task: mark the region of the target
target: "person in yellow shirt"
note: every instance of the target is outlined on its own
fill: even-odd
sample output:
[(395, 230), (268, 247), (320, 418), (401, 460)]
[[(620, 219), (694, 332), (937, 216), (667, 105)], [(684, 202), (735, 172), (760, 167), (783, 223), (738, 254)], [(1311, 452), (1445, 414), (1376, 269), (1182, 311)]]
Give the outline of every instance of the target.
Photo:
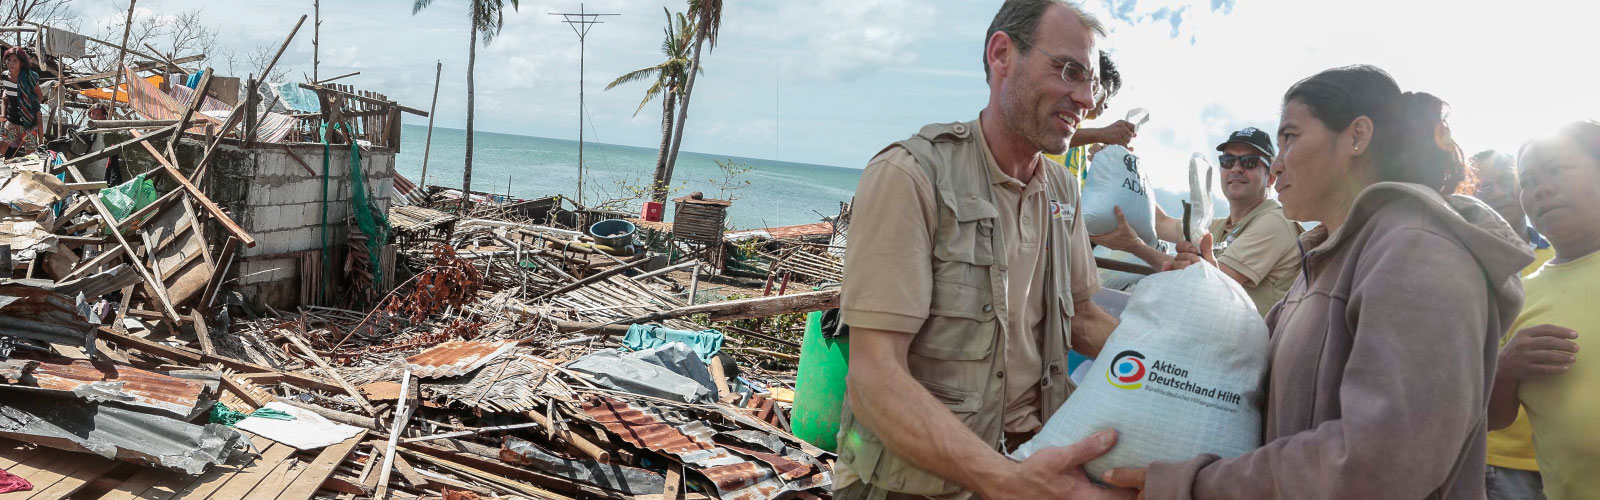
[(1600, 223), (1600, 152), (1600, 122), (1585, 121), (1568, 124), (1553, 136), (1534, 140), (1523, 147), (1519, 157), (1521, 201), (1536, 228), (1551, 242), (1557, 256), (1524, 280), (1525, 301), (1521, 313), (1510, 330), (1515, 332), (1499, 354), (1489, 411), (1490, 430), (1502, 429), (1516, 422), (1518, 408), (1525, 411), (1533, 432), (1533, 445), (1546, 497), (1555, 500), (1600, 498), (1600, 431), (1595, 425), (1600, 405), (1600, 361), (1585, 361), (1584, 349), (1600, 349), (1600, 308), (1595, 307), (1595, 297), (1600, 296)]
[(1494, 150), (1486, 150), (1476, 154), (1468, 161), (1477, 180), (1474, 196), (1487, 204), (1503, 218), (1534, 251), (1536, 260), (1521, 272), (1525, 278), (1554, 257), (1555, 252), (1551, 245), (1528, 221), (1527, 215), (1521, 203), (1522, 190), (1519, 183), (1515, 157), (1508, 153)]
[[(1495, 210), (1534, 251), (1535, 260), (1520, 272), (1523, 277), (1527, 277), (1556, 255), (1553, 247), (1528, 221), (1526, 213), (1521, 203), (1522, 192), (1516, 168), (1516, 157), (1503, 151), (1487, 150), (1471, 156), (1469, 163), (1477, 180), (1474, 195)], [(1516, 421), (1509, 427), (1488, 433), (1486, 460), (1486, 488), (1491, 499), (1520, 500), (1536, 500), (1544, 497), (1532, 439), (1532, 428), (1525, 414), (1519, 411)], [(1511, 332), (1507, 332), (1502, 344), (1509, 339)]]
[[(1073, 177), (1077, 178), (1080, 185), (1086, 180), (1092, 154), (1092, 148), (1096, 145), (1116, 145), (1127, 146), (1136, 135), (1136, 126), (1125, 120), (1119, 120), (1113, 124), (1100, 128), (1087, 127), (1079, 129), (1069, 140), (1069, 149), (1061, 154), (1044, 154), (1055, 163), (1064, 165)], [(1096, 90), (1096, 107), (1087, 112), (1085, 121), (1097, 119), (1107, 108), (1109, 98), (1113, 96), (1120, 90), (1122, 83), (1120, 73), (1106, 52), (1100, 51), (1099, 85)]]

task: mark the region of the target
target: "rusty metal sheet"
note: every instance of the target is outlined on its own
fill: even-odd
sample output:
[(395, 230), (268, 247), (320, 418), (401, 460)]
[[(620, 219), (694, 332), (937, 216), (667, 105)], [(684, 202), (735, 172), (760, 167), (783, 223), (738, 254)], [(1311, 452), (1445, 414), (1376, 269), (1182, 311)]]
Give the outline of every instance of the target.
[(30, 377), (24, 377), (23, 383), (48, 391), (69, 393), (92, 402), (113, 402), (158, 410), (183, 418), (191, 417), (199, 411), (209, 392), (205, 382), (174, 377), (131, 367), (104, 363), (97, 364), (86, 360), (77, 360), (69, 363), (41, 362), (29, 372)]
[(477, 341), (449, 341), (410, 357), (406, 359), (413, 375), (426, 379), (464, 375), (513, 350), (516, 346), (516, 341), (481, 342)]
[(505, 436), (499, 454), (500, 459), (507, 463), (531, 466), (546, 473), (622, 493), (636, 495), (654, 494), (663, 491), (665, 481), (662, 475), (643, 469), (617, 464), (604, 464), (591, 460), (560, 457), (542, 448), (535, 443), (512, 436)]
[[(602, 396), (583, 404), (583, 410), (586, 415), (626, 442), (644, 448), (676, 456), (689, 468), (702, 474), (712, 481), (722, 499), (752, 500), (769, 500), (791, 492), (831, 485), (831, 475), (817, 467), (803, 465), (776, 454), (761, 452), (774, 462), (784, 463), (783, 471), (788, 474), (780, 474), (774, 466), (749, 460), (716, 443), (718, 432), (700, 421), (692, 421), (674, 427), (653, 410), (634, 406), (622, 401)], [(755, 458), (757, 452), (742, 448), (745, 453)], [(802, 469), (821, 472), (808, 475), (801, 473)], [(787, 478), (800, 478), (794, 482)]]

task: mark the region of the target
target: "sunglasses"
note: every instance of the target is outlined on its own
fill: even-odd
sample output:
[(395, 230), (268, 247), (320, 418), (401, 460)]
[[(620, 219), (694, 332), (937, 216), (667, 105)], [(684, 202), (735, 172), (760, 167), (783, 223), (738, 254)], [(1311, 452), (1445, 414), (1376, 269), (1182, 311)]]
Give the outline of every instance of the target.
[(1226, 170), (1232, 168), (1236, 165), (1240, 165), (1243, 169), (1249, 170), (1270, 165), (1271, 159), (1264, 155), (1241, 155), (1223, 154), (1218, 156), (1219, 163), (1221, 170)]

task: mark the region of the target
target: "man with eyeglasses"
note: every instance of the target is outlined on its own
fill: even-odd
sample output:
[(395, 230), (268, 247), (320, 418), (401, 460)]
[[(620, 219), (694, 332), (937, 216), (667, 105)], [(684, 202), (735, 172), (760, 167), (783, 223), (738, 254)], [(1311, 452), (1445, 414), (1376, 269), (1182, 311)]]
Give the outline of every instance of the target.
[[(1287, 293), (1299, 271), (1300, 257), (1296, 243), (1302, 228), (1284, 216), (1280, 203), (1268, 197), (1268, 190), (1276, 180), (1270, 166), (1275, 155), (1270, 136), (1264, 131), (1252, 127), (1233, 132), (1227, 140), (1218, 146), (1223, 194), (1229, 203), (1229, 217), (1216, 220), (1209, 227), (1219, 268), (1242, 285), (1263, 316)], [(1132, 253), (1159, 270), (1172, 258), (1146, 245), (1126, 222), (1118, 209), (1119, 226), (1116, 231), (1091, 238), (1097, 244)], [(1176, 242), (1182, 240), (1181, 221), (1157, 212), (1157, 236), (1164, 240)]]
[(834, 495), (839, 500), (920, 498), (969, 499), (1129, 498), (1131, 491), (1105, 489), (1089, 481), (1080, 466), (1113, 447), (1116, 435), (1108, 430), (1073, 445), (1044, 450), (1019, 463), (1004, 455), (1035, 435), (1071, 393), (1066, 356), (1069, 349), (1095, 357), (1118, 322), (1089, 299), (1099, 290), (1087, 234), (1078, 213), (1079, 182), (1041, 153), (1060, 154), (1096, 103), (1099, 40), (1106, 32), (1095, 19), (1062, 0), (1011, 0), (1004, 3), (990, 25), (982, 58), (991, 95), (976, 121), (926, 125), (916, 135), (885, 148), (867, 165), (857, 189), (840, 306), (851, 344), (846, 401), (841, 417)]

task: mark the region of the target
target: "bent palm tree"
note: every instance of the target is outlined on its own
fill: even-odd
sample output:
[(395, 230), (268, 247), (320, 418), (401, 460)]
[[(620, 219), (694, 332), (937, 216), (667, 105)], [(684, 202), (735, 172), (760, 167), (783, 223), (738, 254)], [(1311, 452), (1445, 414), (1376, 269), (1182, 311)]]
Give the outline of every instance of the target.
[[(470, 187), (472, 170), (474, 113), (475, 109), (475, 88), (474, 81), (476, 45), (481, 32), (484, 44), (488, 45), (498, 34), (503, 26), (503, 8), (507, 0), (469, 0), (471, 23), (471, 31), (466, 81), (467, 85), (467, 114), (465, 128), (465, 145), (463, 179), (462, 186), (463, 196), (459, 209), (465, 212), (471, 203), (471, 191)], [(433, 0), (414, 0), (413, 11), (414, 15), (431, 4)], [(508, 0), (514, 10), (519, 9), (519, 0)]]
[(606, 90), (625, 84), (654, 79), (634, 114), (635, 116), (655, 97), (662, 96), (663, 103), (662, 122), (662, 137), (651, 187), (653, 200), (663, 201), (668, 191), (667, 156), (673, 134), (673, 116), (676, 99), (682, 93), (683, 83), (691, 65), (688, 47), (695, 35), (694, 27), (681, 12), (675, 16), (664, 8), (667, 18), (667, 25), (664, 30), (665, 36), (661, 46), (662, 54), (668, 57), (660, 63), (624, 74), (607, 85)]
[[(696, 34), (690, 72), (686, 76), (671, 146), (667, 159), (664, 181), (670, 181), (681, 144), (691, 96), (701, 60), (701, 50), (704, 43), (709, 41), (714, 49), (717, 41), (723, 7), (723, 0), (689, 0), (690, 6), (689, 12), (696, 28)], [(665, 193), (658, 193), (657, 202), (665, 202)]]

